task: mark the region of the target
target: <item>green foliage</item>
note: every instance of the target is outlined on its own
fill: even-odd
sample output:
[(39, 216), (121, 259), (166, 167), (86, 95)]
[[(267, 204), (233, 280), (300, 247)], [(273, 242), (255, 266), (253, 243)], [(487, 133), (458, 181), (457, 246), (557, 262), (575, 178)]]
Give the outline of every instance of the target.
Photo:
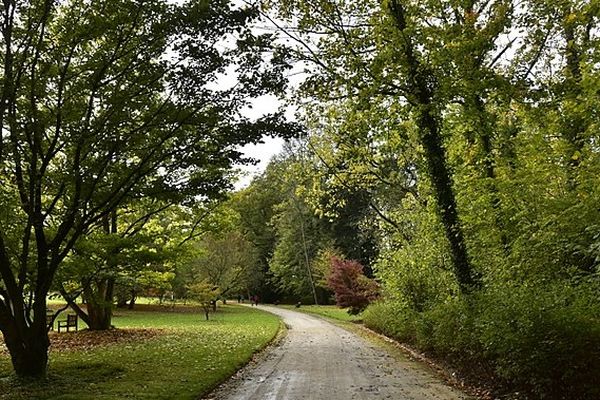
[(206, 306), (212, 301), (216, 301), (220, 293), (219, 288), (215, 286), (211, 283), (206, 281), (200, 281), (188, 287), (189, 295), (190, 297), (201, 304), (201, 305)]
[(205, 234), (197, 244), (197, 254), (190, 262), (191, 271), (196, 280), (203, 279), (219, 289), (221, 295), (226, 297), (238, 293), (245, 293), (260, 276), (256, 276), (256, 257), (254, 247), (243, 235), (236, 231), (224, 232), (220, 236)]
[[(348, 220), (342, 209), (356, 193), (367, 206), (357, 237), (375, 237), (378, 254), (371, 266), (385, 296), (384, 302), (371, 305), (364, 315), (365, 321), (383, 332), (439, 354), (466, 362), (465, 369), (476, 365), (511, 386), (550, 398), (596, 398), (591, 377), (600, 372), (595, 361), (598, 332), (597, 281), (599, 270), (600, 170), (598, 94), (599, 19), (597, 2), (526, 1), (517, 5), (505, 0), (468, 2), (402, 1), (288, 0), (268, 3), (294, 30), (302, 45), (288, 51), (307, 65), (308, 76), (298, 93), (316, 171), (303, 193), (313, 211), (323, 219)], [(339, 232), (335, 230), (330, 243), (343, 252)]]
[(407, 195), (393, 214), (399, 228), (389, 235), (390, 240), (399, 245), (387, 247), (383, 249), (373, 268), (377, 276), (384, 284), (384, 292), (388, 298), (403, 302), (412, 309), (421, 311), (457, 292), (457, 288), (450, 263), (447, 245), (444, 239), (440, 222), (430, 202), (427, 206), (422, 204), (412, 195)]
[(269, 177), (276, 182), (282, 194), (282, 200), (274, 208), (274, 213), (270, 222), (273, 226), (275, 235), (275, 244), (269, 264), (269, 269), (273, 276), (272, 281), (283, 295), (288, 295), (294, 298), (311, 298), (314, 303), (323, 302), (323, 298), (319, 294), (324, 293), (323, 288), (318, 286), (319, 282), (322, 278), (315, 267), (314, 261), (320, 249), (328, 246), (330, 239), (325, 222), (317, 217), (309, 205), (306, 196), (309, 174), (309, 166), (305, 148), (302, 142), (288, 143), (287, 153), (275, 162), (275, 169), (266, 172), (273, 175)]
[[(7, 342), (18, 374), (25, 376), (43, 376), (46, 370), (48, 341), (45, 327), (46, 297), (62, 267), (82, 237), (93, 232), (117, 211), (140, 199), (189, 206), (200, 200), (214, 199), (231, 187), (231, 169), (237, 162), (248, 162), (236, 148), (260, 141), (264, 135), (294, 135), (295, 125), (284, 123), (281, 112), (250, 120), (241, 114), (253, 97), (283, 92), (288, 65), (269, 55), (270, 35), (255, 35), (248, 25), (258, 17), (258, 10), (250, 5), (237, 6), (227, 1), (151, 1), (115, 0), (83, 1), (11, 2), (4, 4), (0, 24), (5, 27), (0, 44), (0, 55), (4, 61), (0, 70), (0, 126), (0, 181), (2, 205), (0, 219), (0, 330), (11, 337)], [(98, 286), (102, 303), (111, 303), (114, 277), (108, 276)], [(219, 79), (235, 66), (236, 84), (224, 88)], [(227, 41), (228, 46), (214, 46)]]
[(255, 275), (257, 279), (250, 282), (248, 288), (251, 293), (258, 294), (263, 301), (274, 301), (276, 297), (275, 288), (269, 282), (270, 273), (269, 264), (276, 246), (276, 229), (273, 223), (274, 216), (277, 212), (276, 208), (284, 199), (285, 193), (281, 188), (281, 182), (277, 179), (278, 165), (271, 162), (263, 174), (255, 178), (249, 187), (233, 195), (230, 203), (232, 208), (236, 210), (240, 217), (240, 223), (238, 228), (253, 245), (256, 256), (256, 268)]
[(402, 303), (390, 301), (381, 301), (371, 304), (361, 315), (366, 326), (388, 336), (404, 342), (412, 343), (416, 342), (417, 332), (415, 325), (415, 320), (416, 312)]
[(572, 287), (562, 284), (554, 284), (549, 286), (506, 288), (481, 296), (481, 315), (477, 317), (479, 337), (484, 354), (495, 361), (495, 367), (500, 376), (529, 388), (540, 395), (559, 394), (566, 398), (596, 398), (600, 393), (595, 382), (597, 374), (600, 369), (600, 308), (597, 301), (598, 285), (587, 287)]
[(597, 301), (597, 284), (587, 287), (540, 283), (535, 286), (510, 286), (488, 290), (466, 298), (454, 298), (420, 313), (402, 304), (391, 302), (381, 302), (369, 306), (362, 316), (366, 325), (380, 332), (446, 358), (450, 363), (468, 370), (472, 365), (481, 365), (483, 370), (488, 369), (513, 387), (533, 394), (536, 398), (569, 399), (592, 399), (599, 395), (595, 380), (600, 368), (599, 360), (600, 328), (599, 320), (600, 310)]

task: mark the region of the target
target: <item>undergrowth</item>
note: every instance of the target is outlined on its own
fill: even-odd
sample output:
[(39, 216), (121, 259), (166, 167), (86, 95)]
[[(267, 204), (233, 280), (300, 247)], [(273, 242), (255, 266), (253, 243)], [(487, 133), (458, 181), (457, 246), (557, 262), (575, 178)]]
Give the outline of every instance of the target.
[(576, 287), (555, 284), (526, 287), (509, 287), (483, 291), (473, 295), (454, 298), (417, 312), (398, 302), (384, 301), (373, 304), (362, 314), (365, 326), (443, 359), (472, 379), (483, 379), (494, 385), (499, 392), (519, 392), (522, 398), (541, 399), (600, 399), (600, 387), (597, 380), (600, 375), (600, 304), (597, 290), (591, 285)]

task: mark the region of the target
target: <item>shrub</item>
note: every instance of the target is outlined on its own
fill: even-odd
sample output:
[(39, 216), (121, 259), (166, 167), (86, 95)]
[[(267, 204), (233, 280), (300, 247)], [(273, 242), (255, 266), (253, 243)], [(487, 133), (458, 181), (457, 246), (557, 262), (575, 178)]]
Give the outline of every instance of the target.
[(399, 302), (385, 301), (377, 301), (368, 306), (364, 311), (362, 315), (363, 323), (368, 327), (387, 336), (394, 338), (403, 342), (412, 343), (416, 343), (416, 335), (415, 322), (417, 318), (417, 313)]
[(596, 380), (600, 373), (600, 306), (592, 290), (586, 287), (571, 287), (562, 283), (549, 286), (511, 287), (494, 290), (484, 294), (478, 299), (479, 313), (477, 320), (480, 341), (486, 357), (493, 360), (497, 374), (518, 386), (545, 398), (584, 399), (600, 398)]
[(363, 266), (356, 261), (350, 260), (344, 260), (334, 256), (331, 259), (331, 267), (330, 272), (327, 278), (327, 285), (334, 293), (337, 305), (341, 307), (349, 307), (349, 314), (357, 314), (364, 310), (369, 303), (378, 297), (379, 288), (376, 282), (366, 277), (363, 273)]
[[(600, 308), (597, 285), (591, 284), (572, 286), (566, 284), (538, 285), (518, 287), (510, 286), (492, 288), (469, 297), (453, 298), (424, 312), (417, 312), (397, 302), (378, 302), (369, 306), (363, 314), (363, 320), (367, 326), (384, 334), (415, 345), (419, 348), (443, 356), (457, 367), (475, 369), (484, 366), (511, 389), (530, 393), (534, 398), (553, 399), (600, 399), (600, 391), (596, 381), (600, 373)], [(470, 376), (472, 371), (466, 371)]]

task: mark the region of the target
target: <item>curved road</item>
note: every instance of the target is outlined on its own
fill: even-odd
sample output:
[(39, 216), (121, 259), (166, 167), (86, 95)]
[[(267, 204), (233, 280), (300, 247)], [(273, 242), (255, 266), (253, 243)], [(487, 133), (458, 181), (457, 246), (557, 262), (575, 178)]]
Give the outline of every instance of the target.
[(280, 316), (288, 328), (287, 336), (276, 346), (265, 353), (256, 363), (252, 363), (210, 395), (208, 399), (229, 400), (340, 400), (363, 399), (426, 400), (436, 399), (443, 400), (468, 399), (466, 395), (446, 385), (430, 371), (413, 361), (395, 359), (384, 351), (354, 334), (316, 317), (293, 311), (269, 306), (258, 306), (262, 309)]

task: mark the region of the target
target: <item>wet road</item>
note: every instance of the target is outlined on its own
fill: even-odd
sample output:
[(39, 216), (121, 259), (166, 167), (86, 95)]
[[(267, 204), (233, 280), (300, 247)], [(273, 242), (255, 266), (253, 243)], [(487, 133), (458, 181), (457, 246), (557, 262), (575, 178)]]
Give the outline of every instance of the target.
[(257, 363), (250, 364), (233, 378), (210, 395), (208, 399), (229, 400), (301, 400), (316, 399), (339, 400), (362, 399), (428, 400), (435, 399), (445, 400), (468, 399), (466, 395), (447, 385), (426, 368), (413, 361), (395, 359), (383, 350), (356, 335), (323, 320), (306, 314), (274, 307), (260, 306), (263, 310), (279, 315), (288, 327), (287, 337), (260, 357)]

